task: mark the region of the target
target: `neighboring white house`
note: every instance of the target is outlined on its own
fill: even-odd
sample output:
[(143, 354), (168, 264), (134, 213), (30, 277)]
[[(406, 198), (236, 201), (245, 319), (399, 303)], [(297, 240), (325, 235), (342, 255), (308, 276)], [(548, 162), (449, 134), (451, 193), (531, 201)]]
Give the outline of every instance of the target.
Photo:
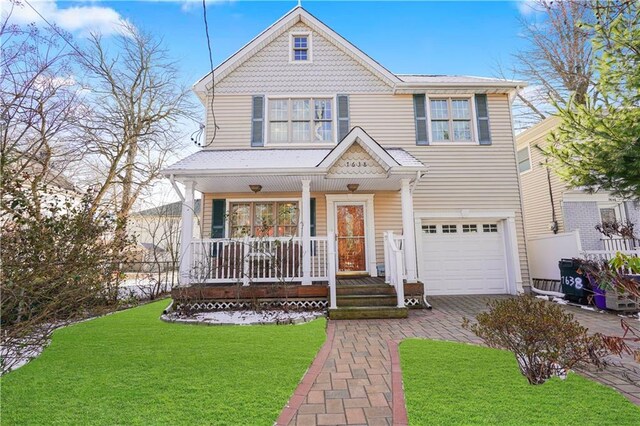
[(392, 73), (302, 8), (296, 7), (217, 67), (194, 85), (194, 91), (207, 109), (211, 109), (212, 84), (215, 88), (216, 139), (211, 111), (207, 112), (206, 148), (163, 170), (164, 175), (186, 186), (183, 226), (191, 230), (194, 190), (202, 193), (205, 240), (198, 240), (183, 231), (183, 282), (230, 283), (241, 279), (236, 272), (243, 269), (243, 283), (274, 281), (264, 263), (252, 263), (258, 255), (249, 250), (250, 260), (219, 273), (193, 276), (194, 266), (232, 255), (227, 241), (250, 239), (294, 241), (289, 256), (300, 248), (300, 264), (293, 262), (287, 279), (304, 284), (317, 283), (332, 286), (336, 276), (379, 276), (385, 271), (386, 279), (399, 292), (398, 280), (423, 283), (426, 295), (519, 293), (529, 286), (529, 280), (511, 108), (514, 93), (524, 82), (479, 77)]
[[(550, 132), (559, 125), (559, 118), (551, 117), (517, 135), (518, 161), (524, 210), (525, 228), (529, 253), (532, 278), (549, 279), (560, 279), (557, 264), (559, 257), (578, 257), (585, 251), (602, 251), (631, 250), (640, 245), (640, 241), (606, 237), (596, 229), (596, 225), (606, 222), (632, 222), (640, 232), (640, 203), (636, 200), (626, 200), (615, 197), (605, 191), (590, 193), (582, 190), (569, 188), (552, 170), (545, 166), (547, 160), (542, 151), (549, 143), (548, 139)], [(557, 251), (560, 246), (563, 250)]]
[[(132, 213), (129, 218), (128, 227), (128, 232), (135, 237), (137, 243), (147, 250), (159, 249), (163, 251), (176, 250), (179, 244), (182, 212), (182, 202), (174, 202)], [(193, 228), (192, 233), (194, 238), (200, 238), (201, 233), (201, 204), (199, 199), (194, 201), (194, 213), (197, 219), (193, 221)]]

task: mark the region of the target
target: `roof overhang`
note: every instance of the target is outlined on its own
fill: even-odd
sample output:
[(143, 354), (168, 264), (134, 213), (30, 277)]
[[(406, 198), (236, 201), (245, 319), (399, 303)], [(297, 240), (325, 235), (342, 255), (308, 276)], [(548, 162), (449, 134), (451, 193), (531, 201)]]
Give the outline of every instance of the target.
[[(165, 169), (160, 173), (178, 182), (195, 182), (198, 190), (206, 192), (249, 192), (249, 185), (261, 184), (264, 192), (282, 192), (299, 190), (301, 180), (309, 180), (313, 183), (313, 191), (344, 191), (348, 183), (358, 183), (361, 190), (395, 190), (400, 188), (401, 179), (415, 180), (428, 170), (426, 166), (406, 151), (396, 148), (385, 149), (359, 127), (354, 127), (346, 137), (331, 150), (323, 149), (290, 150), (284, 149), (218, 150), (203, 150)], [(334, 173), (338, 163), (355, 143), (370, 156), (370, 161), (376, 161), (376, 173), (371, 173), (366, 170), (355, 173)], [(304, 164), (304, 166), (292, 166), (292, 164)]]

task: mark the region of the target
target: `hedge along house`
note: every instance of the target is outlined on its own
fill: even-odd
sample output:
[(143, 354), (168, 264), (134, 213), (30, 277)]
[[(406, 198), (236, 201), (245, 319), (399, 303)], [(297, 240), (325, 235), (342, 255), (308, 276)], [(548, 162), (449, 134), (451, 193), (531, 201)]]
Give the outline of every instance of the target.
[[(512, 97), (521, 82), (475, 77), (393, 74), (298, 5), (194, 85), (194, 90), (207, 109), (206, 147), (163, 171), (166, 177), (184, 185), (181, 288), (174, 292), (176, 302), (207, 309), (234, 306), (251, 297), (304, 306), (329, 306), (332, 317), (406, 316), (406, 305), (423, 305), (423, 295), (518, 293), (529, 284), (511, 110)], [(202, 192), (202, 219), (211, 237), (197, 241), (191, 236), (194, 190)], [(214, 102), (216, 131), (211, 107)]]

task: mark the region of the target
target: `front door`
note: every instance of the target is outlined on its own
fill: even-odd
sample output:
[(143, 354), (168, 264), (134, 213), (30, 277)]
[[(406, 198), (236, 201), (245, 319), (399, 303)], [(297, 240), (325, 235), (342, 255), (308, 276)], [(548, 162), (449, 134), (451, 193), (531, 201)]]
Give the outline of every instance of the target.
[(366, 273), (367, 269), (366, 260), (365, 219), (365, 203), (355, 204), (336, 204), (336, 229), (338, 260), (338, 273), (346, 274), (353, 273)]

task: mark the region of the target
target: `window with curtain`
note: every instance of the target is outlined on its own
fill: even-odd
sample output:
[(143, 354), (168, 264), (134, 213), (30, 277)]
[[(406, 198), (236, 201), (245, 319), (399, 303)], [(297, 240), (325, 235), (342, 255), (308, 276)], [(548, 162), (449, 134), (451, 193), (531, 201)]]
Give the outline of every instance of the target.
[(334, 118), (332, 98), (291, 98), (285, 99), (278, 98), (269, 100), (269, 143), (324, 143), (333, 142), (333, 122)]
[(237, 238), (246, 236), (259, 237), (281, 237), (296, 236), (298, 225), (298, 218), (299, 211), (297, 202), (287, 201), (261, 201), (259, 202), (236, 202), (230, 203), (229, 227), (231, 238)]

